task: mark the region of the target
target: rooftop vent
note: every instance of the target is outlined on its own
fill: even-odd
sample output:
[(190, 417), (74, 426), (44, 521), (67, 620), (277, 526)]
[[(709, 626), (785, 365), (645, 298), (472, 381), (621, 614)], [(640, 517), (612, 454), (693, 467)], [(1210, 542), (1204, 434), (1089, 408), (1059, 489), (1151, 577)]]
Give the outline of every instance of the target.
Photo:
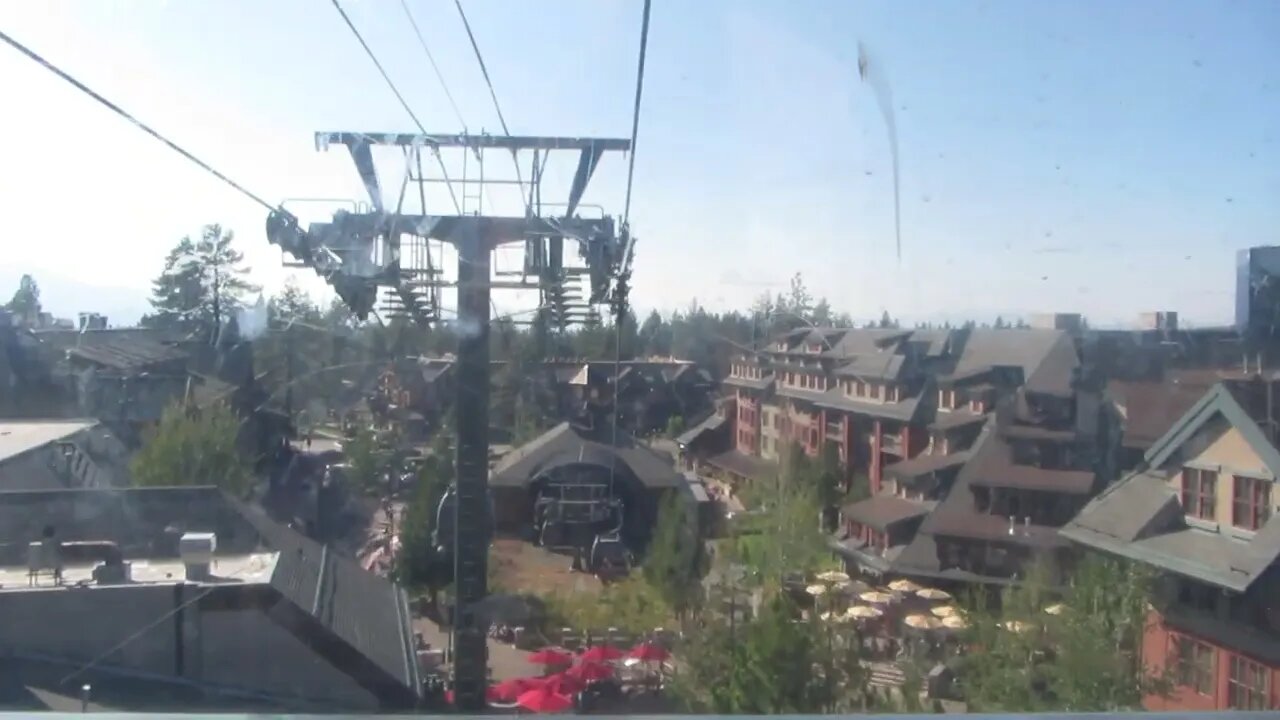
[(179, 542), (179, 556), (184, 565), (187, 580), (196, 581), (208, 580), (210, 576), (210, 568), (216, 548), (216, 537), (214, 533), (199, 533), (189, 532), (182, 535)]

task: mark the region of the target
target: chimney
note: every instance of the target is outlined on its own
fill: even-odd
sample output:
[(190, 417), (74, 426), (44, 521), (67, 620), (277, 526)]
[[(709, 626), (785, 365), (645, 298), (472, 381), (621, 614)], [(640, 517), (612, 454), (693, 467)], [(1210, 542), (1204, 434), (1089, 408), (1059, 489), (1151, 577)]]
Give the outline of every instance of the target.
[(1015, 535), (1016, 525), (1016, 516), (1009, 516), (1009, 525), (1008, 534), (1011, 536)]
[(192, 581), (204, 581), (210, 578), (210, 567), (216, 547), (216, 536), (212, 533), (195, 533), (189, 532), (182, 535), (179, 541), (179, 556), (185, 568), (186, 579)]

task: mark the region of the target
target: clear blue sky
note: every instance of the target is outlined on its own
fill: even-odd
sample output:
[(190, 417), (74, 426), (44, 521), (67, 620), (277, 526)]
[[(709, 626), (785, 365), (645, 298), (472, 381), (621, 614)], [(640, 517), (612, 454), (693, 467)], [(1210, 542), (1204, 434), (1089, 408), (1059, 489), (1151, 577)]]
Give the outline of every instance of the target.
[[(746, 306), (759, 292), (783, 290), (790, 275), (801, 271), (813, 291), (858, 318), (878, 317), (882, 309), (909, 318), (1064, 310), (1083, 311), (1097, 322), (1126, 322), (1141, 310), (1172, 309), (1200, 323), (1229, 319), (1235, 249), (1280, 241), (1280, 5), (1273, 2), (853, 2), (654, 0), (633, 215), (639, 236), (634, 301), (641, 308)], [(412, 125), (327, 0), (202, 0), (75, 2), (0, 0), (0, 27), (273, 201), (294, 197), (362, 196), (346, 153), (317, 153), (311, 143), (315, 130), (412, 130)], [(138, 310), (168, 246), (214, 220), (235, 229), (260, 283), (273, 290), (288, 276), (262, 235), (263, 213), (12, 51), (0, 46), (1, 131), (9, 141), (0, 172), (3, 294), (24, 269), (46, 279), (47, 302), (62, 313), (99, 305)], [(511, 128), (515, 133), (624, 136), (629, 133), (641, 0), (464, 0)], [(453, 131), (459, 126), (396, 0), (345, 0), (344, 5), (430, 130)], [(471, 130), (499, 127), (451, 0), (408, 0)], [(866, 41), (892, 93), (900, 143), (903, 257), (894, 258), (891, 162), (884, 118), (857, 68), (857, 42)], [(591, 201), (620, 211), (625, 164), (618, 158), (600, 167)]]

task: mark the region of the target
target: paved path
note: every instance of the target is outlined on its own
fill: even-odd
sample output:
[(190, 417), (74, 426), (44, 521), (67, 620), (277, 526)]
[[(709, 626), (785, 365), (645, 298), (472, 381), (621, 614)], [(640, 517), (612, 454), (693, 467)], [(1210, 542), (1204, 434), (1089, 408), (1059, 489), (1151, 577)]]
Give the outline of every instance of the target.
[[(512, 645), (491, 639), (488, 643), (489, 651), (489, 664), (493, 680), (498, 681), (513, 678), (541, 675), (543, 671), (542, 666), (529, 663), (526, 659), (528, 653), (517, 649)], [(449, 633), (448, 629), (439, 627), (430, 618), (418, 617), (413, 620), (414, 631), (421, 633), (424, 639), (434, 649), (444, 649), (450, 646)]]

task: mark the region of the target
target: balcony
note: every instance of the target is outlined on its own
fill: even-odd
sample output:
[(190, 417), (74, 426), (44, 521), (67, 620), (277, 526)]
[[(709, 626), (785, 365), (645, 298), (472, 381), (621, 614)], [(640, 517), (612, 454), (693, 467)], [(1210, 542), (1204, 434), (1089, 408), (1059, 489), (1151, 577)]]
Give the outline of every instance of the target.
[(905, 458), (905, 453), (901, 437), (898, 435), (888, 435), (886, 434), (881, 436), (880, 443), (880, 448), (881, 452), (889, 453)]

